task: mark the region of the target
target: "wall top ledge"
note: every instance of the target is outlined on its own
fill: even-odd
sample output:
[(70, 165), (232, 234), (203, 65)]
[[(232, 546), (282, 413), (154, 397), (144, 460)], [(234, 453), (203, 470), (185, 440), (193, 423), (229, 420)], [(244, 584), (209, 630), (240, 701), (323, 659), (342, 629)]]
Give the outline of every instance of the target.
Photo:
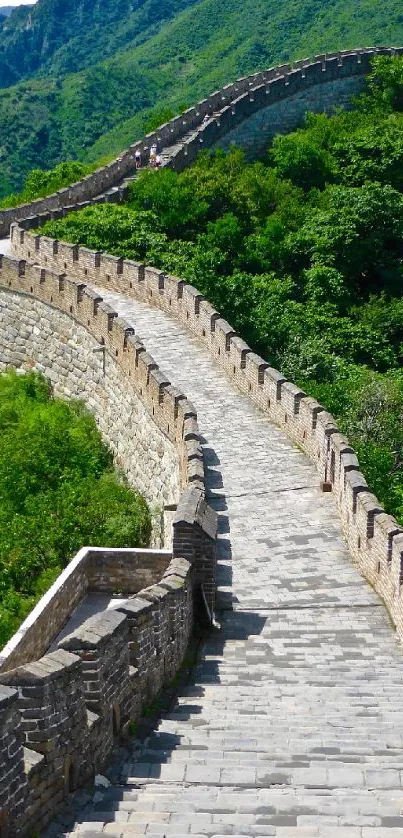
[(0, 674), (0, 683), (12, 686), (21, 686), (19, 685), (33, 686), (51, 682), (56, 679), (64, 672), (74, 669), (80, 665), (80, 659), (75, 655), (71, 654), (67, 651), (60, 650), (57, 652), (53, 652), (32, 663), (17, 668), (6, 673)]
[(125, 615), (116, 610), (112, 609), (104, 612), (97, 618), (92, 617), (87, 620), (76, 630), (62, 640), (59, 645), (59, 648), (72, 652), (84, 649), (90, 650), (110, 640), (119, 630), (125, 620)]

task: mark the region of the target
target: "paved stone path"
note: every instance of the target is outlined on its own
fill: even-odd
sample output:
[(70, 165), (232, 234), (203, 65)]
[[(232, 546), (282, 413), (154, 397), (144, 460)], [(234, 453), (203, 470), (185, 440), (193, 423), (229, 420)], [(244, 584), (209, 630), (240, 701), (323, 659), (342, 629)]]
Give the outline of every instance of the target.
[(80, 813), (72, 831), (57, 835), (174, 836), (221, 838), (225, 836), (317, 836), (341, 838), (400, 838), (403, 834), (403, 711), (402, 706), (403, 660), (384, 609), (377, 597), (353, 568), (341, 535), (331, 496), (319, 492), (317, 476), (308, 460), (236, 390), (195, 338), (167, 314), (100, 289), (103, 295), (132, 325), (166, 375), (195, 403), (204, 440), (210, 502), (220, 515), (219, 591), (217, 616), (222, 628), (207, 640), (192, 684), (181, 692), (173, 712), (165, 716), (145, 744), (141, 757), (122, 764), (120, 782), (95, 796), (95, 802)]

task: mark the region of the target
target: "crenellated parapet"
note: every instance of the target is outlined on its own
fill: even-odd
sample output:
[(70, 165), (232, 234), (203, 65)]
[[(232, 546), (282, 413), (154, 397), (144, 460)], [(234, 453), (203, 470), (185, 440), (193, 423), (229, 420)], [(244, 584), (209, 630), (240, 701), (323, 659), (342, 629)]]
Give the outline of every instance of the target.
[(374, 56), (402, 54), (403, 48), (375, 47), (325, 54), (278, 66), (241, 78), (217, 91), (136, 142), (109, 164), (98, 169), (74, 184), (46, 197), (15, 208), (0, 210), (0, 237), (6, 236), (13, 222), (46, 212), (56, 212), (67, 207), (76, 208), (93, 203), (122, 201), (127, 193), (126, 179), (130, 179), (135, 173), (135, 154), (138, 149), (141, 153), (143, 164), (147, 164), (151, 147), (156, 143), (163, 156), (163, 164), (179, 172), (191, 164), (200, 150), (237, 143), (259, 154), (276, 131), (290, 130), (298, 124), (307, 110), (326, 110), (340, 104), (347, 105), (352, 95), (359, 92)]
[(32, 258), (32, 253), (41, 264), (46, 259), (54, 271), (66, 268), (78, 283), (86, 276), (94, 285), (113, 288), (128, 297), (132, 296), (175, 316), (198, 338), (228, 375), (232, 382), (258, 406), (268, 418), (279, 426), (295, 444), (304, 451), (315, 466), (324, 491), (333, 491), (343, 529), (352, 558), (360, 571), (383, 599), (401, 638), (403, 638), (403, 601), (400, 595), (403, 584), (403, 530), (393, 517), (386, 514), (376, 497), (372, 494), (362, 473), (356, 456), (346, 437), (341, 434), (333, 417), (318, 403), (253, 352), (236, 332), (198, 291), (184, 281), (155, 269), (135, 265), (129, 260), (117, 260), (101, 254), (89, 254), (88, 250), (34, 234), (24, 227), (40, 226), (41, 218), (36, 218), (18, 226), (13, 226), (11, 233), (14, 252), (20, 257)]
[[(178, 451), (180, 466), (180, 497), (173, 518), (172, 551), (118, 550), (84, 548), (59, 577), (3, 651), (0, 670), (0, 750), (5, 755), (0, 764), (0, 822), (3, 835), (30, 835), (33, 829), (43, 828), (52, 818), (67, 795), (103, 771), (132, 723), (137, 721), (162, 688), (179, 671), (192, 631), (195, 592), (202, 586), (210, 611), (214, 609), (217, 516), (207, 505), (202, 451), (196, 411), (186, 397), (165, 377), (132, 328), (81, 279), (76, 280), (69, 263), (67, 272), (39, 266), (23, 259), (0, 258), (0, 287), (19, 297), (42, 302), (50, 312), (61, 312), (92, 336), (109, 361), (121, 369), (128, 386), (134, 388), (156, 426)], [(128, 596), (120, 605), (89, 620), (68, 636), (59, 641), (57, 650), (45, 654), (73, 611), (89, 590), (111, 594), (116, 590)], [(109, 275), (123, 275), (129, 284), (144, 281), (145, 271), (134, 263), (130, 267), (115, 258), (102, 259), (86, 250), (83, 277), (98, 261)], [(70, 254), (72, 265), (81, 254), (73, 247)], [(63, 260), (68, 255), (61, 249)]]
[(59, 809), (68, 794), (92, 780), (95, 774), (103, 771), (131, 725), (140, 719), (145, 708), (177, 672), (183, 660), (193, 627), (193, 591), (195, 583), (194, 567), (184, 559), (172, 559), (158, 583), (150, 586), (122, 605), (89, 620), (59, 643), (58, 649), (37, 660), (0, 674), (0, 833), (5, 836), (29, 835), (44, 828)]
[[(0, 288), (8, 295), (43, 307), (50, 320), (60, 315), (91, 338), (91, 344), (135, 393), (158, 431), (176, 452), (179, 465), (179, 500), (172, 520), (172, 551), (128, 551), (82, 548), (3, 652), (0, 667), (0, 836), (28, 835), (46, 826), (69, 793), (86, 783), (103, 770), (130, 727), (180, 668), (193, 628), (194, 592), (202, 586), (209, 609), (214, 608), (217, 517), (207, 503), (202, 444), (195, 408), (164, 374), (131, 326), (112, 309), (93, 288), (106, 287), (172, 314), (197, 338), (240, 391), (304, 451), (314, 465), (323, 491), (332, 491), (352, 560), (385, 602), (399, 635), (403, 639), (403, 528), (385, 512), (370, 491), (351, 446), (326, 409), (255, 354), (198, 290), (180, 279), (143, 264), (54, 240), (34, 232), (46, 221), (90, 203), (123, 200), (133, 168), (135, 148), (141, 148), (145, 162), (152, 142), (167, 150), (165, 164), (179, 171), (191, 163), (200, 149), (233, 142), (259, 142), (275, 130), (287, 129), (308, 109), (343, 101), (359, 90), (374, 54), (397, 52), (381, 48), (328, 55), (258, 73), (227, 86), (134, 145), (117, 160), (65, 190), (27, 206), (0, 213), (0, 236), (11, 230), (12, 257), (0, 256)], [(55, 640), (72, 611), (88, 591), (112, 592), (117, 588), (127, 596), (120, 604), (88, 621), (62, 639)]]
[[(45, 241), (41, 258), (44, 268), (28, 260), (39, 254), (35, 248), (42, 243), (37, 237), (15, 228), (12, 235), (17, 236), (20, 248), (27, 244), (27, 259), (14, 259), (4, 256), (0, 257), (0, 286), (12, 292), (31, 295), (36, 299), (65, 313), (85, 329), (114, 361), (141, 399), (154, 423), (177, 448), (179, 455), (181, 490), (186, 490), (186, 505), (187, 515), (191, 498), (196, 533), (202, 528), (197, 523), (204, 515), (205, 480), (203, 459), (195, 409), (182, 392), (167, 379), (132, 328), (83, 281), (93, 279), (96, 271), (101, 271), (106, 283), (112, 286), (118, 276), (129, 289), (145, 283), (149, 297), (158, 297), (164, 289), (160, 273), (133, 262), (92, 253), (86, 249)], [(214, 599), (214, 561), (210, 561), (210, 576), (203, 579), (206, 595), (212, 608)], [(182, 525), (182, 507), (179, 501), (174, 520), (174, 540)], [(193, 560), (194, 547), (190, 547), (188, 554), (180, 553)], [(61, 271), (54, 270), (56, 265), (63, 266)], [(81, 265), (76, 272), (73, 265)], [(203, 538), (200, 532), (196, 540)]]

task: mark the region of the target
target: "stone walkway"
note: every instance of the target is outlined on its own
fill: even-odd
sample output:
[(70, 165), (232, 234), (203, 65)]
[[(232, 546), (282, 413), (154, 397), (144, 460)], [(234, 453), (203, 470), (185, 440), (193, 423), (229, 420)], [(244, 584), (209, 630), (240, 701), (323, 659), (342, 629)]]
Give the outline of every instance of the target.
[(192, 684), (181, 692), (173, 712), (165, 716), (145, 744), (141, 757), (122, 764), (120, 782), (95, 795), (95, 801), (78, 815), (72, 832), (52, 831), (52, 835), (119, 836), (248, 836), (364, 838), (400, 838), (403, 834), (403, 711), (402, 707), (403, 660), (384, 609), (377, 597), (353, 568), (341, 535), (331, 495), (320, 493), (316, 474), (307, 459), (236, 390), (197, 341), (179, 324), (164, 313), (100, 289), (103, 297), (131, 323), (165, 374), (195, 403), (204, 443), (210, 502), (220, 515), (219, 591), (217, 617), (222, 627), (208, 638)]

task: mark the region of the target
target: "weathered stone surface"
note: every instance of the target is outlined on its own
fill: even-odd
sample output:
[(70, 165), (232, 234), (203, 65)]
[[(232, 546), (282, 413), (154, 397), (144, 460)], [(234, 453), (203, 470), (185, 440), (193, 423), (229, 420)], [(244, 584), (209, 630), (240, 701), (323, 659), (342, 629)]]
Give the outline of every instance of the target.
[[(134, 486), (144, 495), (155, 511), (154, 528), (156, 546), (160, 546), (161, 534), (161, 511), (164, 506), (177, 501), (179, 496), (179, 479), (178, 454), (173, 444), (160, 432), (127, 379), (106, 356), (106, 373), (104, 377), (100, 355), (93, 352), (98, 345), (83, 328), (78, 327), (69, 317), (55, 311), (49, 319), (49, 307), (38, 301), (0, 291), (0, 371), (15, 365), (25, 370), (36, 369), (51, 380), (56, 396), (83, 399), (96, 418), (100, 431), (114, 453), (116, 462), (123, 468), (130, 484)], [(170, 541), (169, 529), (166, 534), (167, 547)]]
[(318, 476), (303, 454), (236, 389), (194, 337), (172, 318), (141, 303), (111, 294), (111, 304), (133, 324), (167, 374), (187, 392), (196, 406), (203, 443), (209, 499), (219, 516), (218, 617), (221, 627), (206, 642), (191, 684), (180, 691), (174, 710), (164, 716), (139, 755), (121, 764), (121, 784), (109, 790), (96, 812), (89, 807), (78, 815), (71, 837), (90, 827), (102, 810), (102, 829), (109, 835), (202, 835), (215, 838), (225, 835), (336, 838), (399, 838), (403, 755), (403, 717), (398, 698), (403, 685), (402, 657), (381, 602), (354, 568), (340, 532), (332, 494), (321, 495)]

